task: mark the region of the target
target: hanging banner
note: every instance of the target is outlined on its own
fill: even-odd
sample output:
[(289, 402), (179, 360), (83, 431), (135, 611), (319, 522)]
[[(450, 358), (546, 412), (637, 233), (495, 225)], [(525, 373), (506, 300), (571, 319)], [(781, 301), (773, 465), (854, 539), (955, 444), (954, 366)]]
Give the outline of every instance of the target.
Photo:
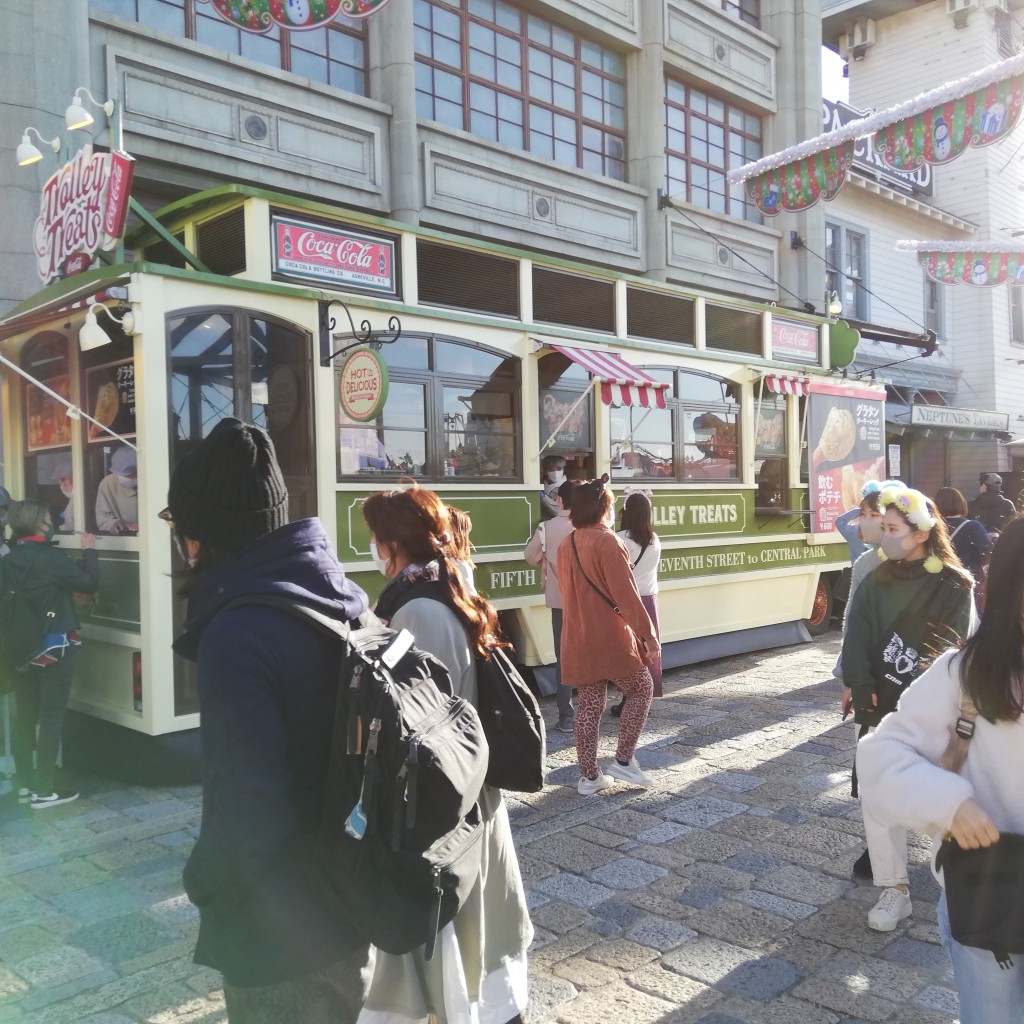
[(847, 174), (853, 163), (855, 142), (851, 141), (835, 148), (826, 150), (770, 170), (747, 180), (746, 187), (748, 195), (765, 216), (774, 216), (784, 210), (792, 212), (808, 209), (821, 199), (832, 200), (845, 182)]
[(896, 244), (897, 251), (916, 253), (921, 266), (930, 279), (942, 284), (966, 284), (976, 287), (990, 287), (1006, 284), (1017, 286), (1024, 285), (1024, 247), (998, 242), (982, 242), (964, 243), (936, 241), (932, 242), (901, 241)]
[(971, 93), (890, 125), (874, 134), (874, 150), (887, 165), (897, 171), (912, 172), (926, 164), (939, 165), (951, 162), (972, 146), (983, 147), (998, 141), (1011, 131), (1019, 119), (1024, 101), (1024, 75), (1017, 76), (990, 84)]
[(924, 165), (949, 163), (972, 146), (985, 146), (1002, 139), (1016, 125), (1024, 105), (1024, 52), (898, 105), (848, 123), (839, 128), (730, 171), (726, 177), (730, 184), (746, 182), (746, 192), (762, 213), (773, 217), (782, 210), (806, 210), (820, 199), (831, 200), (842, 187), (853, 161), (853, 150), (858, 140), (873, 137), (873, 151), (884, 164), (898, 172), (914, 172)]
[(200, 3), (212, 3), (213, 8), (220, 17), (242, 31), (259, 34), (269, 33), (277, 27), (293, 31), (304, 31), (320, 28), (340, 15), (355, 19), (367, 18), (383, 7), (389, 0), (199, 0)]

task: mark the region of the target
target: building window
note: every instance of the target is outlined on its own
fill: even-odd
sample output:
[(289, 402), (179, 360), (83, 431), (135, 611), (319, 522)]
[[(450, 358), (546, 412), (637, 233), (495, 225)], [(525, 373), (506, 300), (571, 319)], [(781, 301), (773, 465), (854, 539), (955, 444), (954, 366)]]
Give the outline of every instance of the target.
[(726, 180), (727, 171), (762, 157), (762, 125), (757, 116), (677, 80), (668, 77), (665, 82), (666, 171), (667, 195), (683, 198), (697, 206), (762, 224), (762, 217), (754, 203), (747, 198), (743, 184), (729, 185)]
[(679, 370), (644, 369), (648, 375), (669, 385), (665, 410), (628, 406), (611, 409), (611, 465), (613, 479), (677, 480), (685, 482), (738, 480), (739, 388), (730, 381), (709, 375)]
[(184, 38), (191, 39), (225, 52), (235, 54), (306, 77), (318, 82), (361, 95), (367, 95), (367, 56), (365, 22), (339, 15), (325, 26), (307, 31), (287, 31), (275, 25), (271, 32), (264, 34), (243, 31), (230, 24), (215, 13), (210, 5), (199, 0), (88, 0), (91, 9), (108, 13)]
[(836, 224), (826, 223), (826, 288), (829, 295), (834, 291), (838, 294), (843, 309), (842, 316), (867, 321), (868, 315), (867, 292), (867, 236)]
[(760, 28), (760, 0), (721, 0), (721, 8), (727, 15), (756, 28)]
[(943, 286), (926, 275), (924, 281), (924, 303), (925, 325), (928, 330), (934, 331), (936, 337), (940, 339), (944, 338), (943, 297)]
[(625, 58), (558, 25), (525, 13), (503, 0), (414, 0), (417, 115), (567, 165), (625, 181)]
[(398, 478), (407, 475), (430, 480), (449, 477), (520, 480), (520, 360), (501, 353), (437, 336), (404, 336), (385, 353), (389, 369), (389, 391), (383, 408), (375, 420), (363, 424), (346, 418), (338, 402), (338, 477)]
[(1007, 289), (1009, 300), (1010, 322), (1010, 340), (1012, 344), (1024, 345), (1024, 287), (1009, 285)]

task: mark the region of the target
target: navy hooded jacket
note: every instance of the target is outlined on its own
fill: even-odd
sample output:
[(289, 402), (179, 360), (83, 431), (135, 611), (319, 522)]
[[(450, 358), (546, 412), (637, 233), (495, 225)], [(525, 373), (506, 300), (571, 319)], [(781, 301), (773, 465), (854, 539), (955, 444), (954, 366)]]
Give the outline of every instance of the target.
[(227, 603), (250, 594), (285, 596), (342, 620), (351, 622), (368, 607), (364, 591), (347, 580), (318, 519), (307, 519), (281, 527), (237, 551), (228, 559), (193, 579), (184, 634), (175, 643), (175, 651), (197, 662), (203, 765), (203, 806), (200, 836), (184, 871), (185, 889), (201, 913), (195, 961), (218, 969), (236, 986), (268, 985), (295, 978), (337, 961), (366, 941), (324, 906), (310, 870), (310, 839), (318, 827), (329, 754), (338, 675), (339, 643), (287, 612), (269, 607), (239, 606), (218, 614)]

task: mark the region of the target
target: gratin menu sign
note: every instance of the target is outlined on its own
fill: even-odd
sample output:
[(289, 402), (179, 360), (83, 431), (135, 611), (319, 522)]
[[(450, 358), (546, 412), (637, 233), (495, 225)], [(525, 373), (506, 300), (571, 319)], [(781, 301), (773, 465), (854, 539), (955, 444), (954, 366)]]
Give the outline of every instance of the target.
[(135, 162), (131, 156), (122, 152), (96, 153), (87, 144), (43, 185), (39, 214), (34, 225), (33, 242), (39, 276), (46, 285), (73, 267), (77, 270), (86, 269), (97, 251), (115, 248), (124, 233)]
[(345, 227), (313, 223), (278, 215), (272, 215), (272, 246), (273, 272), (278, 275), (391, 295), (397, 295), (397, 282), (395, 270), (396, 243), (394, 238), (363, 233)]

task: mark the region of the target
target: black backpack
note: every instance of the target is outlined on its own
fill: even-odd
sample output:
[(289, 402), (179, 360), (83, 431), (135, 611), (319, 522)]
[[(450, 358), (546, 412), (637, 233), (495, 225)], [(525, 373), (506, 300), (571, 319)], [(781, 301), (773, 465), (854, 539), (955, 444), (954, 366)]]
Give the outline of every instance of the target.
[[(538, 792), (544, 788), (546, 769), (546, 732), (538, 701), (503, 647), (495, 645), (489, 648), (488, 657), (475, 656), (477, 680), (477, 704), (489, 750), (486, 784), (514, 792)], [(451, 606), (445, 588), (436, 581), (396, 581), (390, 585), (386, 602), (387, 614), (391, 616), (411, 600), (423, 597)]]
[(414, 647), (409, 631), (394, 632), (368, 614), (361, 628), (352, 628), (295, 601), (267, 595), (237, 598), (222, 609), (253, 605), (274, 607), (300, 618), (339, 641), (338, 682), (331, 758), (320, 832), (313, 846), (310, 876), (328, 903), (336, 907), (340, 918), (384, 952), (401, 955), (423, 946), (430, 960), (438, 931), (453, 919), (479, 878), (484, 827), (478, 802), (487, 768), (488, 750), (480, 719), (470, 703), (452, 695), (447, 669), (435, 657)]

